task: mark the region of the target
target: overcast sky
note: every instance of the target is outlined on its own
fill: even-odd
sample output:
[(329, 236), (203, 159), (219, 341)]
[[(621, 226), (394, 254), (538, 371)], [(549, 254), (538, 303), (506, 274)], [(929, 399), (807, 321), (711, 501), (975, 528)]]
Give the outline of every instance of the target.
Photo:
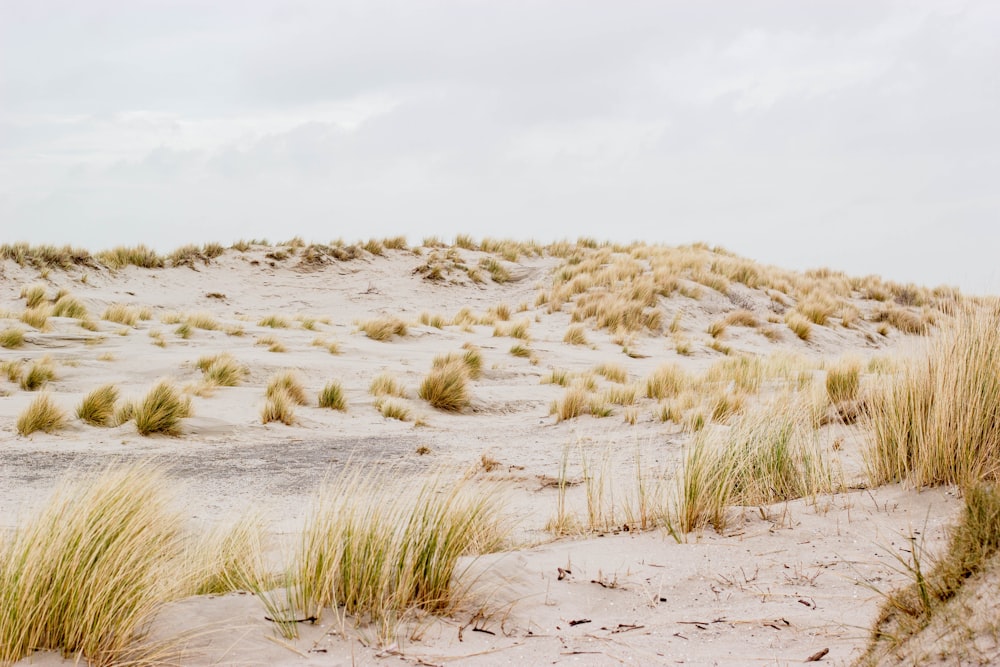
[(81, 244), (92, 249), (143, 242), (166, 250), (188, 242), (248, 238), (328, 240), (406, 234), (413, 243), (431, 234), (553, 239), (578, 236), (683, 243), (702, 240), (788, 269), (824, 266), (928, 284), (954, 283), (971, 292), (1000, 292), (1000, 2), (880, 0), (680, 2), (486, 1), (229, 2), (0, 0), (0, 240)]

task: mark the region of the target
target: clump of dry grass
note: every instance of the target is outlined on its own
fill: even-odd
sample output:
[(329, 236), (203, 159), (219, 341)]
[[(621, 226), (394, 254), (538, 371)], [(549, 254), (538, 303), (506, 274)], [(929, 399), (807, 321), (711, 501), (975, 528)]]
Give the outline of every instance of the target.
[(200, 536), (189, 542), (188, 547), (182, 557), (184, 571), (189, 584), (181, 595), (218, 595), (233, 591), (254, 591), (270, 582), (273, 577), (267, 572), (262, 555), (262, 545), (264, 530), (264, 523), (257, 514), (248, 514), (231, 525), (217, 528), (204, 537)]
[(141, 244), (133, 247), (119, 246), (109, 250), (102, 251), (96, 254), (96, 259), (111, 269), (119, 269), (131, 265), (143, 268), (163, 268), (165, 264), (164, 259), (153, 250)]
[(111, 421), (114, 415), (115, 407), (119, 397), (119, 392), (116, 386), (112, 384), (106, 384), (96, 388), (87, 394), (76, 409), (76, 416), (84, 422), (97, 426), (107, 426)]
[(994, 479), (1000, 476), (1000, 329), (996, 326), (1000, 313), (996, 305), (976, 310), (966, 309), (927, 347), (925, 358), (911, 361), (894, 377), (888, 378), (870, 393), (866, 422), (874, 436), (864, 455), (870, 477), (874, 484), (906, 479), (922, 485), (949, 483), (972, 483), (981, 479)]
[(396, 317), (382, 316), (368, 320), (365, 320), (358, 323), (359, 329), (365, 333), (365, 335), (374, 340), (383, 342), (388, 340), (394, 335), (402, 337), (408, 335), (408, 328), (406, 322)]
[[(373, 624), (379, 637), (386, 642), (393, 636), (397, 621), (409, 610), (447, 614), (466, 598), (469, 588), (461, 582), (465, 567), (460, 558), (497, 549), (505, 534), (499, 494), (491, 487), (476, 486), (466, 477), (454, 481), (438, 475), (413, 492), (393, 482), (388, 476), (366, 478), (344, 477), (322, 490), (306, 526), (290, 578), (294, 584), (294, 617), (320, 617), (325, 609), (337, 604), (360, 624)], [(287, 624), (288, 631), (295, 633), (294, 624)]]
[(260, 336), (255, 339), (255, 345), (266, 346), (270, 352), (279, 353), (283, 353), (287, 351), (287, 349), (283, 343), (274, 336)]
[(191, 415), (191, 406), (190, 399), (183, 396), (169, 380), (161, 380), (147, 393), (145, 397), (134, 405), (132, 416), (139, 434), (145, 436), (157, 433), (168, 435), (179, 435), (180, 431), (181, 420)]
[(13, 360), (7, 360), (0, 362), (0, 370), (6, 377), (9, 382), (19, 383), (23, 374), (23, 362), (18, 359)]
[(481, 350), (477, 347), (469, 343), (463, 345), (464, 352), (450, 353), (446, 355), (439, 355), (434, 358), (432, 366), (435, 369), (443, 367), (457, 361), (464, 365), (470, 379), (477, 379), (481, 377), (483, 360)]
[(596, 367), (593, 371), (609, 380), (609, 381), (623, 384), (628, 381), (628, 375), (627, 371), (621, 364), (611, 363), (603, 363)]
[(812, 334), (812, 322), (798, 312), (790, 311), (786, 314), (785, 321), (790, 330), (794, 333), (801, 339), (805, 341), (809, 340)]
[(340, 382), (336, 381), (331, 381), (325, 385), (318, 395), (318, 403), (319, 407), (346, 411), (346, 400), (343, 388)]
[(688, 375), (678, 364), (668, 363), (662, 365), (647, 377), (645, 384), (645, 397), (659, 400), (677, 395), (691, 382)]
[(856, 358), (847, 358), (839, 361), (828, 369), (825, 383), (828, 396), (834, 404), (838, 404), (853, 401), (857, 398), (860, 389), (861, 361)]
[(186, 323), (195, 328), (206, 330), (215, 330), (219, 329), (219, 323), (210, 313), (204, 312), (196, 312), (198, 313), (189, 314), (185, 319)]
[(66, 317), (80, 319), (86, 319), (88, 316), (88, 310), (84, 304), (70, 294), (64, 294), (57, 299), (53, 306), (52, 315), (56, 317)]
[(369, 393), (376, 397), (389, 396), (394, 396), (406, 399), (407, 393), (403, 386), (395, 377), (388, 373), (382, 373), (374, 377), (369, 387)]
[(19, 381), (21, 388), (28, 391), (34, 391), (43, 387), (49, 382), (55, 379), (55, 369), (53, 363), (49, 357), (45, 356), (32, 362), (24, 373), (20, 376)]
[(140, 466), (109, 470), (83, 482), (66, 481), (44, 510), (0, 547), (0, 663), (11, 665), (36, 650), (53, 650), (100, 665), (148, 663), (135, 645), (163, 603), (174, 595), (172, 564), (179, 553), (180, 518), (171, 510), (166, 481), (159, 471)]
[(290, 327), (290, 322), (286, 317), (275, 314), (271, 314), (264, 317), (258, 322), (258, 326), (274, 328), (286, 328)]
[(558, 422), (564, 421), (578, 417), (589, 412), (591, 400), (591, 395), (585, 387), (579, 386), (568, 388), (561, 400), (554, 402), (549, 413), (555, 414)]
[[(29, 405), (19, 416), (16, 423), (16, 428), (18, 433), (25, 436), (37, 431), (51, 433), (59, 430), (66, 425), (66, 414), (59, 408), (55, 404), (47, 393), (42, 393), (33, 400)], [(0, 610), (0, 617), (2, 617), (2, 610)]]
[(7, 349), (15, 349), (24, 345), (24, 332), (22, 329), (15, 327), (9, 327), (0, 332), (0, 347)]
[(199, 359), (196, 365), (203, 373), (205, 380), (215, 386), (238, 386), (247, 374), (247, 369), (228, 353), (218, 355), (204, 356)]
[(140, 309), (119, 303), (109, 305), (103, 314), (102, 319), (127, 326), (134, 327), (140, 318)]
[(731, 505), (759, 506), (772, 504), (779, 501), (811, 496), (832, 490), (833, 482), (829, 464), (819, 447), (804, 407), (800, 404), (790, 403), (784, 405), (770, 406), (748, 414), (727, 431), (700, 430), (684, 460), (677, 488), (676, 510), (678, 527), (686, 533), (710, 523), (719, 531), (727, 525), (726, 508)]
[(515, 344), (510, 348), (509, 353), (513, 356), (521, 358), (532, 358), (532, 352), (530, 348), (522, 344)]
[(578, 325), (571, 325), (567, 330), (564, 336), (563, 341), (569, 344), (576, 345), (587, 345), (588, 343), (584, 326), (576, 324)]
[(35, 283), (21, 287), (20, 298), (26, 299), (26, 308), (32, 308), (36, 307), (46, 301), (46, 294), (47, 288), (44, 283)]
[(20, 319), (23, 323), (40, 331), (44, 331), (48, 330), (48, 319), (52, 313), (52, 307), (47, 304), (43, 304), (27, 309), (21, 313)]
[(905, 308), (898, 307), (894, 305), (892, 305), (879, 309), (873, 316), (873, 321), (881, 323), (886, 323), (905, 333), (912, 334), (926, 334), (929, 330), (929, 322), (923, 317)]
[(523, 340), (529, 340), (529, 336), (530, 320), (525, 318), (517, 321), (496, 325), (493, 332), (493, 336), (498, 337), (511, 337)]
[(375, 404), (376, 408), (384, 417), (401, 421), (409, 421), (411, 418), (411, 412), (408, 406), (404, 402), (386, 398), (379, 398)]
[(418, 390), (418, 396), (440, 410), (456, 412), (462, 410), (469, 404), (470, 400), (468, 385), (468, 370), (464, 362), (458, 360), (454, 360), (439, 366), (435, 366), (423, 380)]
[(297, 422), (294, 411), (294, 407), (297, 402), (289, 394), (284, 388), (278, 388), (269, 392), (266, 397), (265, 405), (261, 413), (261, 420), (263, 424), (277, 421), (290, 426)]
[(283, 392), (295, 403), (299, 405), (307, 405), (308, 401), (306, 393), (301, 383), (294, 372), (289, 370), (279, 372), (272, 376), (267, 385), (265, 393), (266, 397), (270, 398), (278, 393)]

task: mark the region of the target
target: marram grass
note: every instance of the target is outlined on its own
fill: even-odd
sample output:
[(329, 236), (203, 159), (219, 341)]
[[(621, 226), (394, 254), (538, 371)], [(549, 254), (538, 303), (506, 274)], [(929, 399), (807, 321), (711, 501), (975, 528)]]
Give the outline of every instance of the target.
[(155, 469), (137, 466), (107, 471), (85, 482), (66, 481), (44, 510), (0, 547), (0, 664), (12, 664), (36, 650), (58, 650), (67, 658), (83, 659), (97, 666), (143, 662), (134, 645), (164, 602), (172, 596), (175, 579), (170, 563), (179, 553), (180, 518), (170, 510), (165, 478)]
[(117, 387), (112, 384), (106, 384), (94, 389), (85, 396), (76, 410), (76, 416), (84, 422), (97, 426), (106, 426), (110, 424), (114, 416), (115, 408), (119, 395)]
[(470, 401), (468, 385), (468, 370), (463, 360), (454, 360), (443, 365), (434, 367), (421, 383), (418, 390), (418, 396), (426, 401), (439, 410), (455, 412), (460, 411), (468, 405)]
[(143, 399), (135, 404), (132, 417), (139, 433), (144, 436), (156, 433), (168, 435), (178, 435), (180, 431), (181, 419), (189, 417), (191, 413), (190, 399), (183, 397), (174, 385), (168, 380), (160, 380), (146, 395)]
[(47, 393), (42, 393), (36, 397), (20, 415), (16, 423), (18, 433), (25, 436), (38, 431), (49, 433), (59, 430), (66, 424), (66, 417), (64, 412), (55, 404)]

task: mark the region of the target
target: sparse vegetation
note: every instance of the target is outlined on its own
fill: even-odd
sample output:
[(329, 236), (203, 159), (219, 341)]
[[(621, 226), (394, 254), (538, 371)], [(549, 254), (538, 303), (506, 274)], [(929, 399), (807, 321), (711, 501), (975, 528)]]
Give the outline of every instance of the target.
[(283, 392), (295, 403), (299, 405), (307, 405), (308, 401), (306, 393), (301, 383), (294, 372), (290, 370), (287, 370), (276, 373), (268, 382), (265, 394), (268, 399), (274, 395)]
[(336, 381), (331, 381), (325, 385), (318, 395), (318, 403), (319, 407), (333, 409), (341, 411), (346, 411), (346, 400), (343, 388), (340, 382)]
[(290, 327), (290, 321), (282, 315), (271, 314), (264, 317), (258, 322), (258, 326), (274, 328), (286, 328)]
[(406, 323), (399, 318), (386, 316), (382, 316), (373, 319), (362, 321), (358, 323), (359, 329), (364, 332), (367, 337), (377, 341), (387, 341), (394, 335), (402, 337), (408, 335), (408, 328)]
[(375, 402), (376, 409), (386, 418), (402, 421), (409, 421), (411, 418), (411, 413), (409, 407), (403, 402), (387, 398), (380, 398)]
[(584, 327), (581, 325), (571, 325), (567, 330), (564, 336), (563, 341), (569, 344), (576, 345), (587, 345), (588, 343)]
[(131, 327), (134, 327), (140, 319), (140, 310), (120, 303), (116, 303), (107, 307), (102, 317), (102, 319)]
[(404, 398), (407, 396), (405, 388), (390, 374), (386, 373), (382, 373), (374, 377), (369, 387), (369, 393), (376, 397), (393, 396)]
[(440, 410), (455, 412), (463, 409), (468, 405), (470, 400), (468, 386), (468, 369), (463, 361), (455, 360), (439, 366), (435, 366), (422, 382), (418, 391), (418, 396)]
[(26, 371), (19, 378), (20, 387), (25, 390), (30, 391), (35, 391), (42, 388), (49, 382), (55, 379), (55, 368), (50, 358), (46, 356), (36, 360), (29, 364)]
[(14, 327), (9, 327), (0, 332), (0, 347), (7, 349), (15, 349), (24, 345), (24, 332), (22, 329)]
[(297, 401), (290, 396), (288, 392), (283, 388), (278, 387), (268, 392), (266, 396), (265, 405), (261, 413), (261, 420), (263, 424), (274, 422), (280, 422), (286, 425), (293, 425), (297, 422), (294, 411), (294, 407)]
[(190, 399), (182, 396), (173, 384), (168, 380), (160, 380), (146, 395), (143, 399), (135, 404), (132, 416), (139, 434), (145, 436), (153, 434), (180, 435), (181, 420), (191, 415)]
[(247, 369), (228, 353), (201, 357), (196, 365), (203, 373), (205, 380), (213, 385), (231, 387), (239, 385), (247, 373)]

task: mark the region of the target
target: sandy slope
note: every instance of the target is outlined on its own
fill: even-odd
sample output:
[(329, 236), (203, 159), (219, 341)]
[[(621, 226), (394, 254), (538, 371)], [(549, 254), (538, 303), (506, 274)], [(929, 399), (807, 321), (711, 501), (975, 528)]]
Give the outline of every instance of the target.
[[(639, 403), (637, 424), (623, 422), (621, 408), (609, 419), (581, 418), (557, 424), (548, 407), (565, 390), (539, 382), (553, 368), (582, 372), (606, 361), (620, 362), (637, 381), (668, 359), (700, 371), (723, 356), (708, 347), (707, 325), (739, 304), (767, 313), (768, 295), (737, 284), (729, 297), (711, 291), (699, 300), (675, 296), (662, 302), (668, 323), (678, 311), (696, 350), (689, 356), (680, 356), (664, 338), (641, 334), (631, 342), (629, 358), (608, 332), (588, 329), (588, 347), (562, 343), (570, 315), (534, 309), (534, 295), (560, 260), (522, 257), (508, 284), (429, 282), (412, 272), (424, 261), (410, 252), (390, 251), (388, 256), (303, 268), (293, 259), (271, 265), (261, 248), (244, 254), (231, 251), (208, 266), (192, 268), (52, 271), (51, 292), (62, 286), (86, 302), (95, 320), (111, 302), (150, 306), (155, 317), (133, 329), (103, 321), (97, 334), (83, 330), (74, 319), (56, 318), (49, 332), (30, 331), (20, 350), (0, 350), (0, 360), (50, 355), (58, 364), (58, 378), (50, 388), (58, 404), (70, 411), (87, 391), (105, 382), (116, 382), (126, 396), (139, 396), (161, 376), (192, 384), (201, 376), (194, 363), (200, 356), (229, 350), (251, 370), (245, 384), (193, 399), (194, 411), (181, 438), (139, 437), (131, 424), (106, 430), (75, 423), (60, 434), (19, 437), (13, 423), (34, 395), (0, 379), (0, 526), (10, 529), (41, 503), (60, 477), (120, 460), (154, 457), (168, 463), (180, 489), (184, 512), (196, 526), (226, 521), (253, 505), (267, 514), (277, 541), (294, 535), (317, 484), (346, 464), (389, 467), (401, 477), (417, 480), (429, 469), (472, 466), (485, 454), (501, 466), (481, 476), (504, 484), (521, 543), (539, 544), (473, 562), (476, 590), (473, 607), (451, 618), (419, 624), (417, 641), (405, 636), (393, 647), (366, 647), (349, 621), (346, 640), (332, 614), (291, 646), (276, 644), (258, 601), (248, 594), (185, 600), (169, 606), (155, 626), (154, 637), (196, 630), (183, 664), (594, 664), (791, 664), (828, 647), (825, 664), (847, 664), (864, 643), (879, 597), (859, 581), (887, 590), (901, 580), (890, 553), (909, 546), (901, 534), (917, 529), (932, 550), (959, 504), (947, 490), (920, 493), (896, 487), (748, 511), (726, 534), (692, 534), (684, 544), (658, 532), (606, 534), (551, 542), (542, 527), (555, 510), (556, 492), (551, 484), (567, 447), (571, 454), (571, 477), (579, 476), (579, 451), (598, 458), (612, 451), (614, 483), (628, 481), (636, 453), (650, 470), (675, 467), (688, 436), (680, 427), (654, 419), (654, 402)], [(354, 321), (384, 313), (415, 321), (422, 311), (450, 316), (463, 306), (481, 313), (501, 302), (527, 307), (533, 350), (538, 363), (509, 355), (512, 338), (494, 337), (492, 326), (434, 328), (415, 324), (406, 337), (378, 343), (357, 332)], [(723, 336), (727, 346), (756, 355), (790, 350), (814, 360), (897, 351), (913, 337), (872, 335), (873, 325), (863, 322), (856, 328), (819, 327), (808, 344), (787, 331), (773, 342), (752, 329), (732, 328)], [(461, 414), (441, 414), (416, 397), (416, 388), (436, 355), (458, 350), (467, 341), (483, 348), (485, 376), (473, 383), (473, 405)], [(331, 378), (343, 381), (349, 406), (347, 413), (303, 407), (296, 426), (261, 425), (262, 389), (272, 372), (295, 368), (313, 396)], [(391, 371), (410, 389), (409, 405), (426, 426), (384, 419), (375, 409), (367, 384), (381, 371)], [(158, 320), (167, 311), (209, 311), (226, 326), (242, 326), (245, 336), (200, 330), (184, 341)], [(838, 440), (837, 456), (849, 483), (858, 478), (861, 429), (832, 426), (822, 431), (825, 444)], [(0, 308), (18, 312), (20, 287), (38, 279), (38, 272), (7, 262), (0, 267)], [(311, 330), (258, 327), (259, 318), (272, 313), (330, 319)], [(264, 334), (278, 337), (289, 351), (274, 354), (253, 341)], [(317, 337), (341, 343), (338, 356), (310, 344)], [(583, 490), (573, 487), (568, 498), (574, 510), (583, 512)], [(153, 346), (150, 330), (162, 330), (167, 346)], [(52, 656), (35, 655), (30, 664), (60, 662)], [(464, 251), (473, 264), (481, 253)], [(557, 567), (572, 572), (560, 581)]]

